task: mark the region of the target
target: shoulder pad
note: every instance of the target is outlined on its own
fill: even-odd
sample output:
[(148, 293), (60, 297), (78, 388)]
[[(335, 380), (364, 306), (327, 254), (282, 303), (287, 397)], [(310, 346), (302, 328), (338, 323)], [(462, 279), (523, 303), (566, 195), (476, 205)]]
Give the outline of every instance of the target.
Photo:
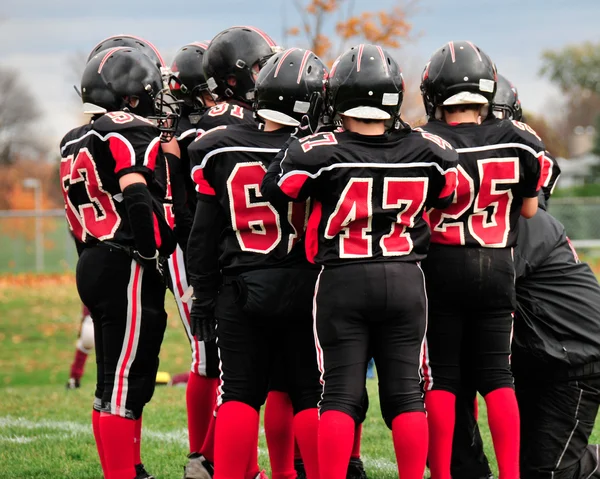
[(74, 128), (67, 133), (61, 140), (60, 145), (61, 152), (65, 147), (81, 138), (92, 129), (92, 124), (86, 124), (81, 126)]
[(156, 125), (150, 120), (128, 112), (122, 111), (115, 111), (106, 113), (93, 122), (93, 127), (96, 131), (103, 132), (110, 132), (138, 128), (155, 130), (157, 137), (160, 133)]
[(305, 153), (310, 151), (317, 147), (323, 147), (330, 146), (338, 144), (338, 139), (335, 132), (321, 132), (301, 138), (296, 142), (294, 142), (298, 149)]
[(413, 129), (411, 135), (414, 135), (419, 141), (429, 152), (431, 154), (446, 161), (454, 162), (458, 161), (458, 154), (450, 142), (438, 135), (419, 127)]
[(509, 129), (516, 141), (520, 140), (532, 147), (537, 151), (545, 151), (545, 147), (541, 138), (532, 127), (525, 123), (514, 120), (503, 120), (502, 125)]

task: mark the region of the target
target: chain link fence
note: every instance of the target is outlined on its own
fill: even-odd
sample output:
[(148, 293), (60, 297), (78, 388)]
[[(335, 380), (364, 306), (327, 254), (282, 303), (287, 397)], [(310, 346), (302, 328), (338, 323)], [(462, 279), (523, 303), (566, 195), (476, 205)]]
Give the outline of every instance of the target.
[[(15, 273), (32, 272), (57, 273), (74, 270), (77, 260), (77, 253), (66, 223), (63, 210), (22, 210), (0, 211), (0, 273)], [(600, 198), (556, 198), (551, 200), (549, 212), (560, 220), (565, 226), (576, 247), (584, 249), (587, 255), (600, 256)]]

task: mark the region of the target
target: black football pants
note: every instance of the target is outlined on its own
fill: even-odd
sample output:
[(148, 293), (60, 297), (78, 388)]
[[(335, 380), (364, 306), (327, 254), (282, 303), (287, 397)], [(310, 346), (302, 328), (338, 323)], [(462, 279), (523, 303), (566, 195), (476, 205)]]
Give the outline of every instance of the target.
[[(600, 403), (600, 377), (558, 382), (520, 383), (517, 376), (515, 386), (521, 420), (521, 451), (520, 456), (521, 478), (526, 479), (577, 479), (600, 478), (600, 445), (588, 445)], [(477, 479), (486, 476), (481, 473), (489, 470), (477, 424), (473, 416), (473, 406), (474, 390), (464, 392), (457, 397), (455, 430), (452, 459), (452, 477), (456, 479)]]
[(97, 376), (95, 408), (116, 415), (136, 419), (141, 415), (144, 405), (149, 402), (154, 392), (160, 347), (163, 339), (167, 317), (164, 307), (165, 285), (157, 270), (147, 270), (131, 259), (125, 252), (105, 246), (95, 246), (84, 250), (79, 258), (76, 275), (78, 290), (82, 301), (90, 310), (94, 323)]
[(426, 325), (426, 300), (423, 273), (416, 263), (392, 262), (348, 265), (323, 269), (317, 282), (315, 306), (313, 312), (315, 316), (319, 358), (319, 364), (323, 374), (324, 390), (319, 411), (336, 410), (349, 414), (358, 424), (363, 410), (362, 401), (365, 386), (367, 363), (373, 355), (378, 373), (380, 402), (383, 418), (390, 429), (394, 418), (403, 412), (424, 411), (423, 397), (420, 387), (420, 361)]
[(290, 396), (295, 414), (303, 410), (317, 407), (322, 392), (316, 354), (311, 313), (314, 286), (318, 271), (266, 270), (244, 273), (247, 283), (241, 278), (227, 278), (219, 293), (215, 310), (217, 321), (217, 345), (221, 362), (221, 375), (222, 383), (219, 389), (218, 405), (230, 401), (238, 401), (249, 405), (258, 411), (265, 401), (269, 388), (275, 389), (272, 380), (276, 381), (276, 389), (286, 391)]
[(510, 367), (510, 348), (515, 300), (514, 271), (511, 249), (473, 248), (431, 245), (428, 257), (423, 266), (427, 283), (427, 293), (429, 304), (429, 316), (424, 367), (425, 379), (425, 390), (444, 390), (457, 394), (461, 383), (461, 359), (471, 366), (475, 388), (484, 396), (495, 389), (514, 386)]

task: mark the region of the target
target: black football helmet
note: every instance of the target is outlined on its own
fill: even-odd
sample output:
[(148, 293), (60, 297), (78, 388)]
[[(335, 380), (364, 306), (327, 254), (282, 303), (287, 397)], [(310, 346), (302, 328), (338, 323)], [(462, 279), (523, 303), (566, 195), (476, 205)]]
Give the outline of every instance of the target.
[(465, 104), (482, 104), (481, 115), (485, 119), (491, 112), (489, 106), (493, 100), (496, 89), (497, 75), (496, 68), (493, 62), (479, 47), (468, 41), (451, 41), (436, 51), (426, 65), (422, 75), (421, 84), (421, 90), (427, 115), (431, 118), (442, 119), (442, 106), (447, 106)]
[(209, 42), (196, 42), (183, 46), (177, 53), (171, 66), (171, 75), (169, 81), (169, 87), (173, 96), (184, 102), (188, 106), (196, 110), (201, 111), (206, 109), (203, 97), (202, 92), (210, 92), (207, 85), (203, 69), (203, 58), (208, 46)]
[(327, 93), (327, 101), (329, 113), (332, 118), (339, 114), (360, 119), (385, 120), (391, 120), (395, 123), (400, 114), (400, 108), (403, 100), (404, 82), (400, 68), (394, 59), (384, 50), (380, 46), (368, 44), (361, 44), (348, 50), (337, 59), (332, 67), (329, 79)]
[[(257, 64), (259, 70), (272, 55), (283, 50), (269, 36), (257, 28), (248, 26), (238, 26), (226, 29), (215, 36), (211, 41), (204, 55), (203, 67), (209, 89), (221, 100), (235, 99), (248, 103), (252, 103), (255, 84), (255, 77), (259, 71), (254, 68)], [(235, 79), (235, 87), (229, 84), (227, 79)]]
[(151, 59), (152, 59), (159, 69), (165, 68), (165, 64), (158, 50), (152, 43), (137, 36), (123, 34), (109, 37), (98, 43), (92, 50), (88, 58), (88, 62), (98, 53), (104, 50), (111, 49), (117, 47), (130, 47), (141, 51), (147, 55)]
[(522, 120), (522, 109), (517, 90), (515, 86), (507, 79), (503, 76), (499, 74), (497, 84), (497, 90), (494, 97), (493, 104), (493, 112), (495, 116), (501, 119), (505, 118), (520, 121)]
[(256, 81), (254, 109), (259, 117), (287, 126), (297, 126), (304, 124), (315, 130), (322, 112), (327, 74), (327, 68), (319, 58), (311, 51), (298, 48), (291, 48), (270, 58), (260, 72)]
[(179, 119), (179, 110), (177, 101), (164, 91), (161, 74), (157, 66), (147, 55), (136, 49), (128, 47), (117, 47), (109, 50), (101, 51), (90, 60), (85, 67), (81, 82), (81, 91), (85, 113), (95, 115), (113, 111), (126, 110), (143, 117), (157, 121), (158, 128), (167, 135), (174, 133)]

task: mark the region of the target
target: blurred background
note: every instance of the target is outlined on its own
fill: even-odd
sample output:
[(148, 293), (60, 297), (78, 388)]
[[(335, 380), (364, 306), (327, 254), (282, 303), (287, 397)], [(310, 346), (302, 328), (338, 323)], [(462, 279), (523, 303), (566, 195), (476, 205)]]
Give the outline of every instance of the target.
[(535, 129), (558, 160), (563, 172), (549, 210), (564, 223), (571, 237), (594, 266), (600, 266), (600, 74), (600, 2), (596, 0), (400, 0), (224, 0), (217, 2), (180, 0), (172, 4), (150, 0), (83, 2), (70, 0), (21, 0), (0, 5), (0, 273), (44, 272), (53, 273), (72, 271), (77, 259), (64, 218), (59, 173), (59, 141), (68, 130), (86, 121), (81, 113), (81, 102), (75, 91), (86, 57), (95, 45), (107, 36), (124, 33), (137, 35), (155, 44), (169, 65), (177, 49), (189, 42), (207, 40), (231, 25), (253, 25), (265, 31), (281, 45), (310, 48), (331, 65), (336, 56), (351, 45), (364, 42), (379, 43), (391, 51), (403, 69), (407, 89), (402, 111), (405, 119), (415, 125), (425, 119), (419, 91), (420, 74), (431, 53), (450, 40), (471, 40), (490, 55), (503, 75), (517, 86), (527, 122)]

